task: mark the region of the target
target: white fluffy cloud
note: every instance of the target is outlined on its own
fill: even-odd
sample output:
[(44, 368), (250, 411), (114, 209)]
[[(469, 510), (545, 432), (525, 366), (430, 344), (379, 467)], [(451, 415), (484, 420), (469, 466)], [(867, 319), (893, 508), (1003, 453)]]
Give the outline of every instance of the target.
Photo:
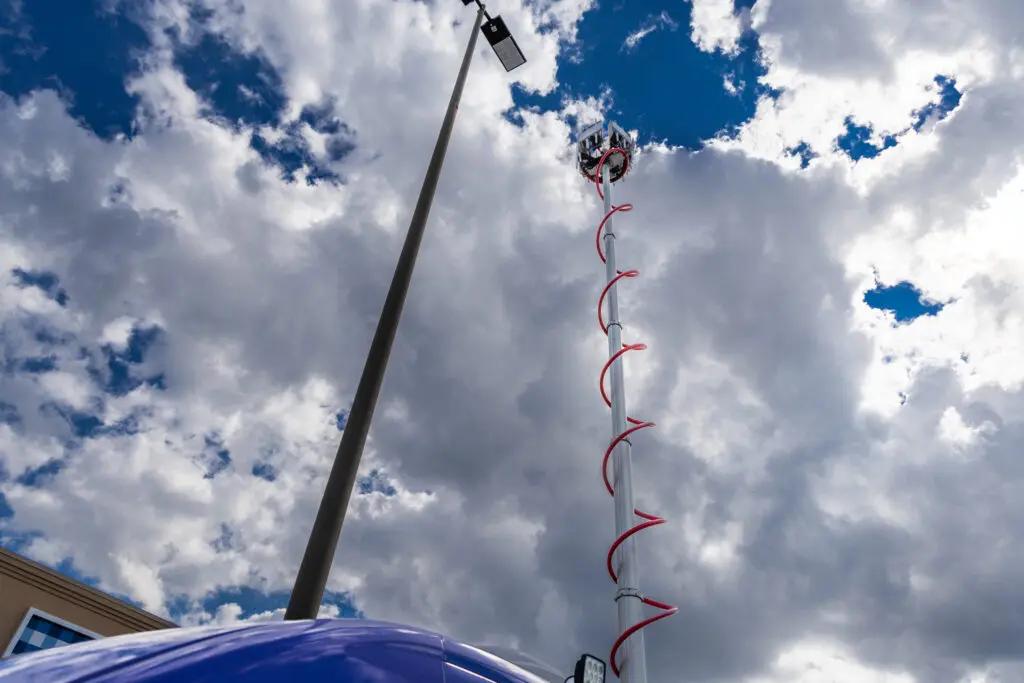
[[(637, 208), (621, 218), (620, 258), (644, 276), (622, 288), (627, 338), (651, 345), (627, 364), (629, 405), (660, 428), (635, 439), (638, 504), (670, 519), (641, 541), (643, 586), (652, 596), (681, 604), (681, 613), (648, 631), (651, 680), (965, 682), (1012, 679), (1024, 560), (1015, 544), (1022, 433), (1021, 287), (1024, 271), (1018, 258), (1022, 130), (1012, 115), (1024, 94), (1012, 6), (978, 1), (951, 15), (930, 3), (846, 0), (825, 16), (815, 2), (760, 0), (750, 12), (779, 101), (765, 100), (737, 136), (696, 154), (652, 145), (619, 193)], [(249, 134), (203, 118), (203, 105), (159, 44), (130, 86), (143, 100), (137, 137), (103, 143), (77, 125), (51, 91), (0, 105), (0, 312), (6, 361), (53, 354), (52, 372), (3, 375), (0, 387), (22, 420), (0, 426), (1, 491), (15, 513), (6, 532), (42, 532), (28, 552), (54, 564), (68, 557), (103, 585), (163, 612), (181, 595), (194, 602), (219, 587), (289, 588), (336, 443), (335, 414), (349, 403), (469, 26), (459, 2), (245, 3), (241, 14), (210, 0), (213, 28), (240, 50), (261, 49), (282, 75), (292, 115), (330, 95), (358, 145), (336, 168), (347, 180), (339, 187), (284, 183), (248, 146)], [(369, 616), (426, 625), (467, 639), (516, 646), (564, 668), (579, 650), (603, 651), (614, 637), (613, 591), (602, 567), (613, 515), (597, 469), (610, 426), (595, 383), (604, 353), (593, 310), (603, 273), (591, 246), (600, 203), (576, 176), (566, 153), (570, 131), (557, 113), (525, 114), (521, 129), (500, 116), (512, 103), (510, 80), (480, 45), (363, 465), (386, 472), (397, 493), (356, 496), (330, 582)], [(543, 92), (555, 84), (556, 60), (588, 3), (507, 1), (500, 10), (532, 60), (514, 77)], [(954, 77), (967, 94), (952, 117), (903, 135), (898, 146), (855, 164), (831, 149), (847, 115), (882, 132), (901, 132), (934, 96), (926, 87), (937, 74)], [(163, 330), (139, 377), (163, 374), (164, 391), (145, 384), (120, 397), (102, 396), (103, 347), (123, 348), (135, 328)], [(938, 316), (898, 327), (860, 301), (876, 279), (889, 284), (909, 279), (946, 307)], [(692, 35), (706, 49), (730, 50), (745, 23), (722, 2), (694, 0)], [(7, 274), (14, 268), (55, 271), (69, 299), (66, 308)], [(54, 405), (129, 426), (79, 440)], [(185, 26), (184, 2), (161, 0), (150, 27)], [(237, 606), (206, 614), (197, 604), (185, 621), (235, 621)], [(805, 171), (784, 152), (802, 141), (820, 155)], [(30, 485), (14, 480), (57, 458), (64, 468)]]

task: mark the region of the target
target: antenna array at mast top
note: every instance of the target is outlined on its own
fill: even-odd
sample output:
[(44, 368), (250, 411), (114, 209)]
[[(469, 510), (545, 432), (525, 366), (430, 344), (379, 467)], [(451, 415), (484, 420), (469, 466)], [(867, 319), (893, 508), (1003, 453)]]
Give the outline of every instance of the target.
[(606, 132), (603, 120), (581, 127), (577, 135), (577, 165), (582, 175), (590, 181), (596, 180), (597, 167), (603, 155), (609, 150), (618, 150), (608, 156), (604, 163), (609, 172), (609, 181), (614, 183), (623, 178), (630, 170), (636, 149), (636, 144), (630, 135), (614, 121), (609, 123)]

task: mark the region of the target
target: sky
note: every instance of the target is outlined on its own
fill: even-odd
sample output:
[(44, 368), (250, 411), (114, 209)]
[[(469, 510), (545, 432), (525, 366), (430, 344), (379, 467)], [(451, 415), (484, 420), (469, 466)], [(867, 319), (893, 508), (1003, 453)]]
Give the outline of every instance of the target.
[[(592, 247), (602, 203), (572, 166), (573, 129), (602, 115), (635, 132), (640, 148), (633, 171), (613, 192), (636, 208), (616, 219), (621, 264), (642, 272), (620, 288), (625, 340), (649, 346), (624, 363), (629, 411), (658, 424), (633, 438), (636, 504), (669, 520), (639, 540), (642, 591), (681, 610), (645, 631), (651, 683), (995, 683), (1024, 677), (1024, 555), (1018, 548), (1024, 436), (1021, 197), (1023, 191), (1024, 7), (994, 0), (942, 4), (917, 0), (650, 0), (493, 0), (529, 61), (508, 75), (480, 40), (325, 598), (323, 614), (395, 620), (522, 651), (564, 669), (583, 651), (605, 654), (616, 636), (614, 590), (603, 568), (614, 516), (599, 470), (611, 426), (596, 383), (607, 350), (594, 313), (605, 273)], [(284, 3), (261, 0), (0, 0), (0, 543), (185, 625), (281, 618), (474, 16), (456, 0), (372, 0)]]

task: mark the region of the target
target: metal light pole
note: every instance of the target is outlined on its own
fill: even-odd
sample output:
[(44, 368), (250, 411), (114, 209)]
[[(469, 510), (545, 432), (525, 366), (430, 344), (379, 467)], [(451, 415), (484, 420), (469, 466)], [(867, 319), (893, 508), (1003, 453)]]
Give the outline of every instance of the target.
[[(356, 478), (362, 453), (404, 304), (435, 191), (437, 186), (478, 35), (481, 28), (506, 70), (511, 71), (527, 61), (499, 16), (491, 19), (481, 1), (477, 0), (478, 10), (472, 32), (411, 220), (410, 225), (368, 354), (347, 421), (300, 566), (285, 614), (285, 620), (311, 619), (317, 616)], [(465, 6), (475, 0), (463, 0)], [(481, 26), (485, 16), (488, 22)]]

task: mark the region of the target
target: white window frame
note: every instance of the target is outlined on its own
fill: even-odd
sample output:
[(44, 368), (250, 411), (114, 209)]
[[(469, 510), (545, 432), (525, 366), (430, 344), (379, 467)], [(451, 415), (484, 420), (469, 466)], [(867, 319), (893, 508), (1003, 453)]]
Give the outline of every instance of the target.
[(95, 639), (101, 639), (103, 636), (34, 607), (29, 607), (22, 620), (13, 635), (2, 655), (0, 655), (0, 659), (5, 659), (10, 657), (23, 632), (28, 625), (32, 617), (36, 616)]

